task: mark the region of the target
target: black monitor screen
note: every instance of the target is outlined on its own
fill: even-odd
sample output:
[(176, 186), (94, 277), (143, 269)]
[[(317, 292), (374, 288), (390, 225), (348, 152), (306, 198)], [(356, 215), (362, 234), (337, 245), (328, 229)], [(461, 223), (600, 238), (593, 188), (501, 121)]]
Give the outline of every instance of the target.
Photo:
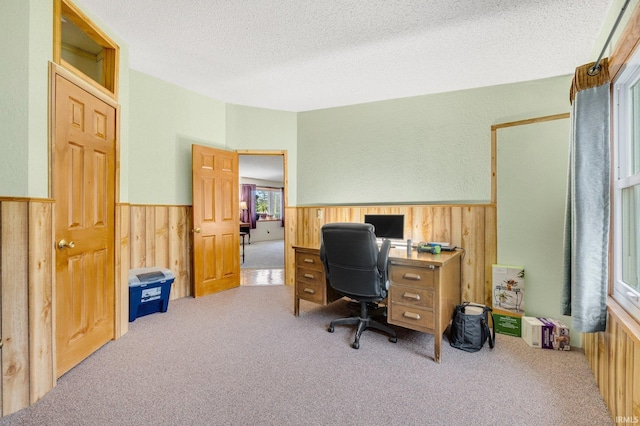
[(377, 238), (400, 239), (404, 239), (404, 215), (382, 214), (383, 215), (367, 214), (364, 217), (364, 222), (372, 224), (375, 228), (375, 234)]

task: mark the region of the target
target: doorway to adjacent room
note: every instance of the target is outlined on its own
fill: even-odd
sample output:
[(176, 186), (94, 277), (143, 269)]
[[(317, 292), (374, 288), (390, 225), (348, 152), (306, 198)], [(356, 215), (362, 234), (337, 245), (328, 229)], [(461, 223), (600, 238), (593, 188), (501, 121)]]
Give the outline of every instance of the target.
[(286, 179), (285, 175), (286, 159), (284, 153), (279, 152), (275, 153), (265, 152), (256, 153), (250, 152), (241, 152), (239, 158), (241, 231), (245, 233), (243, 248), (241, 239), (241, 285), (265, 285), (284, 284), (285, 247), (284, 216), (286, 201)]

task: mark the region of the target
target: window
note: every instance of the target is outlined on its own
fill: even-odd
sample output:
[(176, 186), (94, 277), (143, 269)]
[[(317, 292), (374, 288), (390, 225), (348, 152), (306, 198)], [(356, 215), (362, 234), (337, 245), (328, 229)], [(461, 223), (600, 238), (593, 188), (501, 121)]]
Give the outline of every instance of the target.
[(614, 156), (613, 209), (614, 231), (613, 235), (614, 251), (614, 298), (631, 314), (640, 321), (640, 240), (639, 236), (640, 230), (640, 54), (636, 53), (628, 62), (625, 70), (618, 79), (614, 87)]
[(271, 219), (281, 219), (282, 197), (282, 191), (278, 188), (256, 187), (256, 212), (260, 220)]
[(54, 4), (54, 41), (53, 58), (54, 62), (63, 66), (94, 86), (117, 99), (118, 62), (119, 47), (69, 0), (56, 0)]

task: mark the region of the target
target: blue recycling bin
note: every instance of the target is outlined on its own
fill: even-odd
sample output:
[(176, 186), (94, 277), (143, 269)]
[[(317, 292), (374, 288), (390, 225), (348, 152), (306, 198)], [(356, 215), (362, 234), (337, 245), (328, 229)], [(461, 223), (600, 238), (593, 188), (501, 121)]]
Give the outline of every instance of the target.
[(133, 322), (138, 317), (157, 312), (167, 312), (171, 287), (175, 277), (174, 273), (169, 269), (154, 267), (150, 268), (146, 268), (130, 269), (129, 274), (129, 322)]

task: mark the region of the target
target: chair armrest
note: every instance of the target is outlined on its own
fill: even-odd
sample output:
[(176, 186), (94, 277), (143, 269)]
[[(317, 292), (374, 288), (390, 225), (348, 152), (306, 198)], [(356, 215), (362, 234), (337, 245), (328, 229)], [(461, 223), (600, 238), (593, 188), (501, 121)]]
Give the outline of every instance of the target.
[(391, 241), (387, 239), (384, 239), (381, 246), (378, 257), (377, 263), (377, 267), (380, 272), (386, 274), (387, 269), (388, 265), (388, 260)]

